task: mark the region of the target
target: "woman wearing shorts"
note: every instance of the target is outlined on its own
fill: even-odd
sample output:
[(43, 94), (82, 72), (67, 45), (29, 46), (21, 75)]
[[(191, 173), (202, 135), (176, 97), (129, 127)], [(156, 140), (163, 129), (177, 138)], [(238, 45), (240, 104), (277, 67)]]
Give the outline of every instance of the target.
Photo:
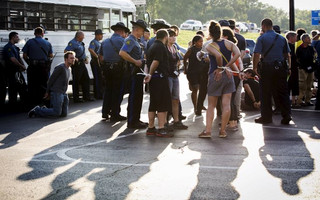
[[(206, 48), (209, 54), (210, 60), (210, 64), (208, 86), (208, 105), (206, 117), (206, 129), (199, 134), (199, 137), (204, 138), (211, 138), (211, 132), (214, 115), (214, 110), (217, 103), (218, 97), (222, 96), (222, 117), (221, 128), (219, 132), (219, 137), (222, 138), (228, 137), (225, 129), (230, 117), (230, 102), (232, 94), (235, 90), (235, 87), (233, 77), (231, 70), (238, 71), (237, 67), (233, 63), (239, 58), (240, 54), (239, 50), (235, 44), (227, 40), (222, 39), (222, 33), (221, 26), (216, 21), (211, 21), (209, 28), (209, 32), (212, 38), (213, 42), (209, 44)], [(234, 56), (231, 59), (231, 54)]]

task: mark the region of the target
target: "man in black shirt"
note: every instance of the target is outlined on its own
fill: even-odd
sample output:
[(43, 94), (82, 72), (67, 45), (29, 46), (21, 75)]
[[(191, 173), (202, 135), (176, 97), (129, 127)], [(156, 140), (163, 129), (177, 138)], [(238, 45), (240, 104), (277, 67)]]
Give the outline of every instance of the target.
[[(168, 79), (169, 70), (168, 67), (168, 57), (167, 50), (165, 46), (168, 39), (168, 33), (165, 29), (160, 29), (156, 34), (156, 39), (154, 43), (150, 48), (147, 53), (147, 65), (149, 70), (149, 74), (145, 78), (145, 82), (149, 82), (150, 92), (150, 100), (148, 116), (149, 118), (149, 126), (146, 135), (155, 135), (161, 137), (172, 137), (173, 134), (168, 133), (164, 126), (165, 124), (167, 113), (171, 108), (171, 96), (169, 88)], [(157, 112), (159, 130), (156, 129), (154, 123), (156, 113)]]
[(245, 92), (245, 96), (244, 100), (241, 105), (243, 111), (244, 110), (253, 110), (260, 109), (260, 104), (259, 89), (259, 85), (258, 81), (255, 80), (255, 74), (252, 68), (248, 68), (245, 70), (244, 71), (246, 79), (243, 82), (243, 84)]

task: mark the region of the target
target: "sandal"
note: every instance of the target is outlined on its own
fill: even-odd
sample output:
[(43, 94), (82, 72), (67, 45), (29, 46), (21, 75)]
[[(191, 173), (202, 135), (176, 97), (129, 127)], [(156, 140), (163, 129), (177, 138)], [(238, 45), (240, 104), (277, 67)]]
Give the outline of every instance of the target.
[(225, 131), (223, 132), (219, 132), (219, 138), (226, 138), (227, 136), (226, 132)]
[(208, 133), (204, 131), (202, 131), (198, 136), (201, 138), (211, 138), (211, 133), (210, 132)]

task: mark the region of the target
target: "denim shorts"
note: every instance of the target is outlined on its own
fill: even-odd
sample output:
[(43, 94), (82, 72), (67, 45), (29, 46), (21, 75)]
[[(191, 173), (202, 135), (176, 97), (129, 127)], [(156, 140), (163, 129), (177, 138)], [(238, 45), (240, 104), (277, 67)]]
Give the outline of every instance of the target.
[(181, 99), (178, 97), (180, 96), (179, 93), (180, 93), (179, 88), (179, 81), (178, 77), (168, 77), (169, 85), (171, 96), (171, 97), (173, 100), (177, 100)]
[(233, 93), (235, 90), (235, 86), (233, 76), (230, 79), (224, 71), (222, 74), (222, 78), (218, 81), (214, 80), (214, 73), (209, 74), (208, 88), (207, 89), (208, 96), (221, 96), (224, 94)]

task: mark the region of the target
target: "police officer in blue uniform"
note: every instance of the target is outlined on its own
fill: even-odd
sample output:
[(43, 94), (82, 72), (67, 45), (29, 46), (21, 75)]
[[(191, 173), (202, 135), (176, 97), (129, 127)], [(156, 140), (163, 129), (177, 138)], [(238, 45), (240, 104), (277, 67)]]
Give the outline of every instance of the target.
[[(88, 61), (86, 57), (85, 49), (85, 45), (83, 42), (84, 37), (84, 33), (81, 31), (77, 31), (74, 38), (69, 42), (67, 47), (66, 47), (64, 52), (70, 51), (74, 51), (76, 54), (76, 60), (75, 64), (70, 67), (72, 67), (73, 85), (72, 84), (73, 92), (73, 99), (74, 103), (79, 103), (84, 101), (82, 100), (89, 101), (93, 101), (93, 100), (90, 96), (89, 90), (90, 84), (89, 80), (90, 81), (88, 73), (86, 66), (87, 63), (88, 65)], [(83, 95), (83, 99), (79, 99), (79, 86), (81, 83)]]
[(100, 41), (101, 41), (103, 37), (103, 33), (101, 29), (97, 29), (95, 32), (95, 38), (91, 41), (88, 49), (91, 55), (91, 59), (90, 63), (94, 79), (94, 85), (93, 83), (94, 89), (94, 97), (97, 99), (102, 99), (103, 97), (103, 84), (102, 73), (98, 56), (101, 45)]
[(131, 34), (125, 39), (124, 44), (121, 49), (119, 54), (122, 58), (128, 62), (128, 67), (131, 72), (129, 94), (129, 99), (127, 111), (128, 111), (127, 118), (127, 124), (128, 128), (147, 128), (147, 123), (140, 122), (140, 115), (142, 106), (143, 94), (143, 84), (144, 76), (140, 75), (144, 62), (141, 48), (138, 41), (147, 29), (147, 25), (145, 21), (141, 20), (137, 20), (136, 22), (132, 21), (131, 22), (133, 26)]
[[(151, 27), (153, 30), (154, 31), (154, 35), (156, 35), (157, 31), (163, 28), (166, 29), (170, 28), (171, 27), (167, 24), (166, 24), (162, 21), (156, 21), (155, 23), (151, 25)], [(148, 42), (146, 48), (146, 52), (144, 53), (146, 53), (148, 49), (149, 49), (156, 39), (156, 37), (151, 38)]]
[(47, 40), (43, 39), (44, 31), (41, 27), (37, 27), (34, 31), (35, 38), (28, 40), (22, 50), (23, 52), (23, 56), (24, 60), (28, 63), (27, 75), (28, 81), (28, 91), (30, 98), (30, 103), (32, 106), (37, 105), (42, 103), (43, 97), (46, 91), (48, 78), (49, 78), (51, 63), (51, 58), (53, 57), (51, 44)]
[(125, 71), (126, 63), (120, 56), (119, 52), (124, 43), (124, 39), (126, 36), (126, 32), (129, 32), (129, 30), (122, 22), (118, 22), (110, 28), (114, 31), (114, 34), (109, 38), (103, 41), (99, 52), (99, 56), (105, 80), (105, 88), (103, 100), (102, 113), (102, 118), (107, 120), (110, 118), (111, 121), (120, 121), (128, 119), (120, 114), (120, 106), (123, 99), (124, 91), (124, 82), (123, 80)]
[[(19, 93), (20, 99), (23, 103), (26, 103), (27, 95), (27, 88), (26, 83), (23, 76), (21, 72), (26, 70), (26, 68), (23, 63), (21, 58), (20, 57), (19, 53), (20, 49), (14, 45), (19, 42), (19, 37), (17, 32), (11, 32), (9, 35), (9, 42), (4, 46), (3, 53), (4, 59), (5, 61), (6, 73), (8, 80), (9, 100), (9, 104), (13, 106), (16, 106), (17, 100), (17, 93)], [(2, 74), (4, 74), (3, 71)]]
[[(287, 42), (285, 38), (273, 30), (272, 21), (269, 19), (262, 19), (261, 26), (264, 34), (258, 38), (254, 51), (253, 64), (253, 69), (257, 75), (258, 74), (260, 78), (259, 82), (260, 86), (261, 112), (261, 117), (254, 120), (256, 121), (254, 122), (263, 124), (272, 123), (272, 97), (279, 100), (279, 108), (280, 108), (282, 117), (281, 124), (288, 124), (291, 120), (291, 112), (288, 88), (287, 77), (290, 72), (291, 67), (290, 58), (290, 49)], [(259, 60), (261, 64), (258, 66)]]

